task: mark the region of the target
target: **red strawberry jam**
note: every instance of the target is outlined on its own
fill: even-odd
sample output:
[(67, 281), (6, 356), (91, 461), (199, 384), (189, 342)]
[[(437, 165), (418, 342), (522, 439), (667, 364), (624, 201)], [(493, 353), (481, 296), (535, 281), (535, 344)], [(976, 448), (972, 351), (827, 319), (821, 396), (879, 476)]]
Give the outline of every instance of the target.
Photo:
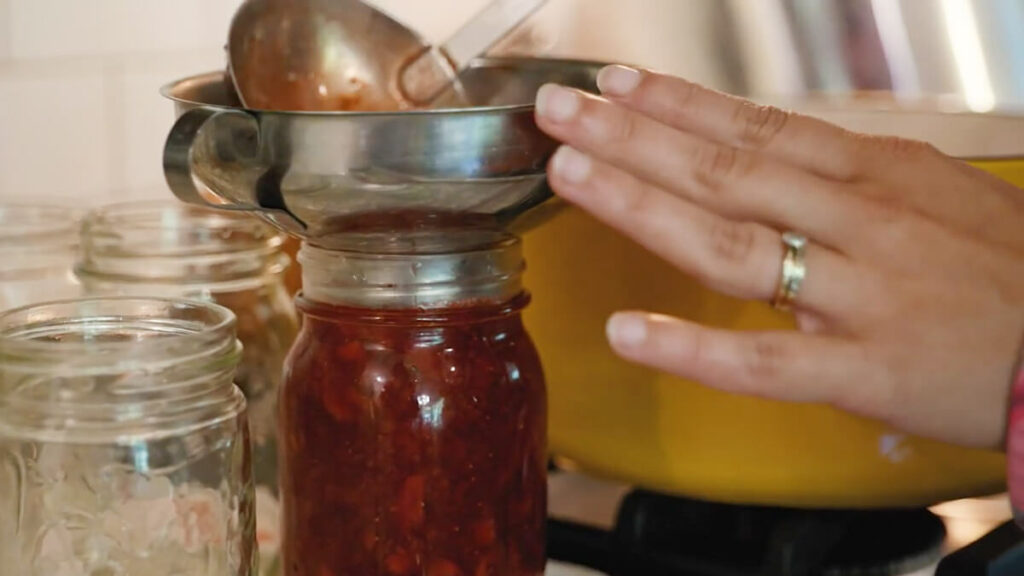
[(546, 512), (546, 394), (539, 358), (519, 315), (529, 299), (520, 286), (521, 260), (518, 243), (510, 242), (468, 254), (371, 256), (303, 248), (305, 295), (298, 300), (305, 321), (287, 364), (281, 399), (281, 485), (284, 513), (283, 563), (287, 576), (541, 576), (545, 566), (544, 527)]

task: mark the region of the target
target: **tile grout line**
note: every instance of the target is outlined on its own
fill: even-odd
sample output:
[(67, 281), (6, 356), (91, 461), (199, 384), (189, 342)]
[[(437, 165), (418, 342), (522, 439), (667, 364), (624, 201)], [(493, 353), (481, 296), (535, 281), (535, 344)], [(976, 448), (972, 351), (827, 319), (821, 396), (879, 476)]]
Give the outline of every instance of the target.
[(0, 45), (0, 54), (5, 54), (7, 59), (13, 59), (13, 9), (9, 0), (0, 0)]

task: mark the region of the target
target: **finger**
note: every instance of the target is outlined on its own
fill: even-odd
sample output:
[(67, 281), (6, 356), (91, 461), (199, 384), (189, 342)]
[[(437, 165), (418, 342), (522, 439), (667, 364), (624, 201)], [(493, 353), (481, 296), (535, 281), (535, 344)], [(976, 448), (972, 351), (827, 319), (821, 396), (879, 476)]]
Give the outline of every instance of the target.
[[(598, 82), (603, 94), (617, 102), (677, 129), (684, 130), (739, 149), (761, 151), (773, 157), (827, 177), (845, 180), (864, 178), (891, 186), (868, 186), (860, 189), (863, 193), (881, 192), (885, 197), (877, 199), (898, 204), (994, 243), (1005, 244), (1015, 241), (1019, 209), (1013, 210), (1021, 192), (1004, 182), (981, 184), (984, 176), (923, 142), (898, 137), (857, 135), (819, 119), (794, 114), (707, 89), (682, 79), (620, 66), (608, 66), (599, 74)], [(976, 190), (971, 202), (960, 201), (964, 187)]]
[[(901, 205), (962, 231), (976, 235), (990, 242), (1003, 245), (1016, 242), (1020, 209), (1015, 204), (1021, 196), (1020, 191), (1004, 182), (980, 182), (987, 178), (963, 163), (950, 158), (924, 142), (889, 136), (866, 136), (853, 133), (819, 119), (795, 114), (710, 90), (682, 79), (620, 66), (608, 66), (599, 73), (598, 84), (606, 97), (670, 126), (743, 150), (761, 151), (769, 156), (826, 177), (842, 180), (866, 179), (877, 185), (861, 187), (858, 191), (868, 194), (882, 193), (874, 199)], [(962, 189), (975, 190), (971, 202), (962, 202)]]
[(791, 113), (774, 107), (760, 106), (747, 100), (711, 90), (679, 78), (620, 66), (608, 66), (599, 73), (598, 83), (603, 95), (676, 129), (690, 132), (724, 145), (746, 150), (761, 151), (773, 157), (826, 177), (844, 180), (854, 179), (860, 172), (861, 145), (857, 136), (843, 129), (818, 119)]
[[(736, 297), (761, 300), (772, 300), (777, 289), (784, 251), (780, 233), (760, 224), (726, 219), (638, 179), (623, 171), (589, 157), (564, 145), (553, 157), (549, 171), (550, 183), (557, 194), (582, 208), (711, 288)], [(839, 321), (864, 309), (875, 290), (849, 259), (821, 246), (810, 244), (804, 256), (808, 272), (795, 303), (799, 307), (815, 311)]]
[[(779, 228), (796, 229), (829, 246), (840, 246), (851, 238), (837, 235), (838, 228), (829, 221), (837, 214), (856, 222), (863, 200), (843, 188), (852, 185), (822, 178), (801, 169), (686, 134), (602, 99), (588, 97), (577, 91), (551, 86), (544, 88), (538, 96), (538, 124), (549, 134), (589, 154), (727, 217), (767, 223)], [(575, 109), (570, 115), (560, 113), (560, 106)], [(858, 226), (857, 237), (863, 232)]]
[(609, 320), (607, 328), (609, 341), (616, 353), (628, 360), (650, 366), (728, 392), (787, 401), (831, 404), (867, 416), (881, 416), (891, 394), (883, 373), (876, 363), (868, 362), (862, 348), (854, 342), (830, 337), (804, 334), (797, 332), (738, 332), (714, 329), (670, 317), (631, 312), (616, 314)]

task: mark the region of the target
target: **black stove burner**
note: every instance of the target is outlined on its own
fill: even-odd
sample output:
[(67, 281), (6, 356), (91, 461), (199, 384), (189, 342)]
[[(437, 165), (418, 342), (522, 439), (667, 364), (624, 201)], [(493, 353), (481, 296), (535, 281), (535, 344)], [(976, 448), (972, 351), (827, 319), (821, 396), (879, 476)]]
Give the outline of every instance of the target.
[(854, 511), (793, 509), (728, 505), (680, 498), (636, 490), (627, 496), (620, 508), (615, 529), (610, 533), (553, 519), (549, 523), (549, 556), (556, 560), (586, 566), (614, 576), (899, 576), (937, 562), (946, 531), (941, 519), (924, 509)]

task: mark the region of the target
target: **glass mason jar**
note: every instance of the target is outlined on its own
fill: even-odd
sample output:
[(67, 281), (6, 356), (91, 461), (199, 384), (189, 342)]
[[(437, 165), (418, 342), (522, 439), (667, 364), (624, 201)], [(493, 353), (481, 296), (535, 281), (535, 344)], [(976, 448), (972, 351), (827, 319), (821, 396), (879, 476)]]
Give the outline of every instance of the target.
[(0, 311), (44, 301), (72, 298), (79, 295), (79, 287), (74, 277), (73, 270), (77, 247), (79, 212), (58, 207), (0, 204)]
[(248, 399), (253, 448), (257, 509), (257, 528), (264, 575), (279, 574), (276, 558), (280, 539), (280, 519), (277, 484), (277, 395), (285, 357), (298, 329), (293, 301), (282, 280), (291, 259), (283, 252), (284, 236), (251, 215), (193, 207), (173, 201), (135, 202), (108, 206), (87, 215), (82, 226), (80, 259), (75, 269), (87, 295), (153, 296), (197, 299), (221, 304), (236, 313), (238, 338), (243, 343), (243, 354), (235, 380)]
[(281, 398), (281, 480), (284, 532), (282, 555), (287, 576), (408, 575), (453, 576), (540, 576), (545, 569), (546, 465), (546, 395), (540, 360), (520, 316), (529, 299), (521, 285), (523, 261), (518, 240), (507, 240), (479, 250), (450, 253), (367, 253), (324, 250), (304, 245), (299, 257), (303, 270), (303, 326), (287, 362)]
[(255, 573), (253, 498), (245, 398), (231, 380), (240, 355), (232, 312), (218, 306), (189, 301), (100, 299), (65, 301), (16, 309), (0, 315), (0, 573), (22, 576), (144, 575), (149, 576), (247, 576)]

